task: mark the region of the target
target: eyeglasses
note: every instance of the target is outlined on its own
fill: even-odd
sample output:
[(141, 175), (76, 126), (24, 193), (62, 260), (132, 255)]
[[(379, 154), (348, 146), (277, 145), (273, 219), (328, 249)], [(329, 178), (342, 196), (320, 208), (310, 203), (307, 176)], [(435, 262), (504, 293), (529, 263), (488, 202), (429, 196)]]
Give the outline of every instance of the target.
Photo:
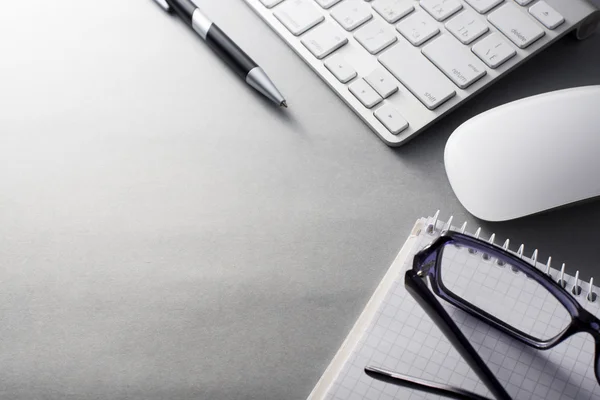
[[(447, 232), (430, 245), (415, 255), (412, 268), (405, 273), (405, 285), (408, 292), (424, 310), (490, 391), (499, 400), (511, 400), (510, 396), (444, 308), (435, 295), (514, 339), (539, 350), (546, 350), (556, 346), (575, 334), (583, 332), (591, 334), (596, 342), (594, 365), (596, 379), (600, 384), (600, 320), (583, 308), (565, 288), (566, 281), (555, 282), (546, 274), (511, 252), (479, 239), (456, 232)], [(456, 399), (489, 400), (477, 394), (458, 388), (417, 378), (372, 366), (367, 366), (364, 371), (371, 377), (385, 382)], [(576, 286), (573, 294), (580, 294), (582, 289)], [(427, 284), (427, 277), (431, 285), (431, 291)]]

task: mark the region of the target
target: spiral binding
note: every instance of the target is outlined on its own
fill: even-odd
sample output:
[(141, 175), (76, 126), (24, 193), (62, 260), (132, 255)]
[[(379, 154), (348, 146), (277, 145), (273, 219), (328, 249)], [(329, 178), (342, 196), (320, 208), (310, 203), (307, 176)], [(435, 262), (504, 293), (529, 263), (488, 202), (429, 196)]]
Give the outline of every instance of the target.
[[(469, 234), (466, 230), (467, 222), (464, 222), (458, 230), (452, 229), (453, 215), (445, 222), (439, 231), (440, 236), (443, 236), (452, 230), (465, 234)], [(574, 296), (578, 298), (582, 296), (583, 290), (579, 276), (579, 272), (577, 269), (574, 279), (574, 283), (569, 291)], [(438, 228), (438, 222), (440, 211), (438, 210), (430, 220), (426, 228), (426, 234), (435, 235)], [(594, 278), (592, 277), (589, 282), (589, 288), (585, 297), (588, 302), (592, 303), (596, 303), (598, 296), (594, 289)], [(557, 283), (567, 290), (568, 282), (565, 278), (566, 263), (562, 263), (557, 282)], [(551, 268), (552, 258), (550, 256), (545, 264), (544, 273), (552, 278)], [(533, 265), (538, 269), (538, 249), (535, 249), (530, 259)], [(525, 246), (521, 244), (516, 253), (517, 257), (524, 258)], [(510, 240), (507, 238), (502, 247), (502, 249), (509, 251)], [(494, 232), (487, 241), (491, 244), (495, 244), (496, 236)], [(481, 226), (476, 231), (472, 236), (479, 239), (481, 235)], [(476, 255), (477, 251), (473, 249), (468, 249), (469, 253)], [(487, 260), (491, 258), (488, 254), (481, 255)], [(504, 262), (498, 260), (497, 263), (500, 266), (504, 266)], [(513, 272), (517, 272), (515, 268), (511, 268)]]

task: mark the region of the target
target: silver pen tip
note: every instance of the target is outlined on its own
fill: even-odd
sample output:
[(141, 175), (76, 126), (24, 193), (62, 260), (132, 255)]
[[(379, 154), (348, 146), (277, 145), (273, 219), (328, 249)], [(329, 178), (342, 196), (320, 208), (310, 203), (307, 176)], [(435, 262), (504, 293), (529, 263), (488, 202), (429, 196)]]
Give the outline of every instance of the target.
[(283, 100), (280, 104), (281, 107), (288, 108), (288, 106), (286, 100)]

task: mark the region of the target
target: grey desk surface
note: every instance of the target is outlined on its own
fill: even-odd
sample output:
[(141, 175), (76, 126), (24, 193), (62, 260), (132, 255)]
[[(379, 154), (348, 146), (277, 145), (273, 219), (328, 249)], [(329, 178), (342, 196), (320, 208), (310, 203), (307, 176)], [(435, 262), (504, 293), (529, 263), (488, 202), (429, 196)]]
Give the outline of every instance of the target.
[[(416, 218), (438, 209), (476, 225), (454, 197), (445, 176), (442, 157), (445, 140), (461, 122), (493, 106), (548, 90), (600, 83), (600, 34), (582, 43), (567, 37), (402, 149), (388, 149), (259, 19), (241, 0), (205, 0), (202, 8), (265, 68), (286, 95), (292, 108), (282, 113), (246, 87), (177, 19), (166, 17), (150, 0), (85, 2), (12, 1), (0, 14), (1, 59), (0, 71), (0, 398), (14, 399), (303, 399), (308, 395), (400, 247)], [(600, 204), (596, 202), (508, 223), (482, 224), (485, 230), (541, 250), (588, 276), (598, 272)]]

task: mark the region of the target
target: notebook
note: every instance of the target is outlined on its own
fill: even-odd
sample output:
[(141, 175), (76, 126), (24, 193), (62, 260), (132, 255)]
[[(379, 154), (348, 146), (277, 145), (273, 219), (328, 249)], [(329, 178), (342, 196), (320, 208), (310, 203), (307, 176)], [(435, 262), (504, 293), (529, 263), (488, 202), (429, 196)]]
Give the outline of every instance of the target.
[[(441, 397), (376, 381), (364, 374), (364, 367), (368, 365), (378, 366), (401, 373), (466, 389), (490, 398), (494, 398), (437, 327), (407, 292), (404, 286), (404, 270), (411, 268), (414, 254), (437, 238), (442, 230), (451, 226), (440, 221), (436, 217), (419, 219), (398, 255), (342, 345), (310, 395), (308, 400), (346, 400), (441, 399)], [(555, 399), (600, 399), (600, 386), (595, 379), (593, 363), (595, 343), (589, 334), (577, 334), (553, 349), (540, 351), (514, 340), (442, 300), (444, 306), (480, 355), (514, 399), (550, 400)], [(600, 298), (589, 302), (590, 284), (577, 281), (583, 292), (576, 299), (592, 314), (600, 317)], [(562, 270), (569, 291), (575, 284), (575, 279)], [(556, 281), (561, 278), (561, 272), (550, 267), (548, 271)], [(539, 316), (539, 323), (554, 324), (551, 317)], [(547, 271), (546, 265), (535, 263), (540, 270)]]

